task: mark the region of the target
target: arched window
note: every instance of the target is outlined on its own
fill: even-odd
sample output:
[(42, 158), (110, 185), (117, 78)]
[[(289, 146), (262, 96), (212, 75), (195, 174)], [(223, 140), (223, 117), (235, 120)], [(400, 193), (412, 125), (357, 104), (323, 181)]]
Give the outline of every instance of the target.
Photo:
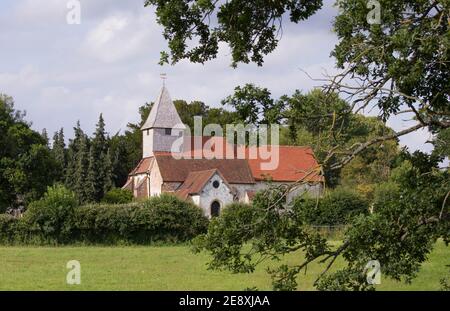
[(215, 217), (219, 216), (220, 212), (220, 203), (217, 201), (213, 201), (211, 204), (211, 209), (210, 211), (211, 217)]

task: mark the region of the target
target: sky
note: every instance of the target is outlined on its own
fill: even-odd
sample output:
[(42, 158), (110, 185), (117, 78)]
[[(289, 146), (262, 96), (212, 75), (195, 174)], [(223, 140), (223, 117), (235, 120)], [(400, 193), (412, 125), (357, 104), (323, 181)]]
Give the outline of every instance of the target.
[[(160, 74), (167, 73), (166, 85), (173, 99), (199, 100), (213, 107), (219, 107), (222, 99), (231, 94), (236, 86), (251, 83), (268, 88), (275, 98), (285, 94), (291, 95), (296, 89), (306, 92), (319, 85), (306, 75), (304, 71), (316, 78), (322, 78), (324, 73), (335, 74), (334, 59), (329, 55), (338, 40), (332, 30), (332, 20), (337, 11), (332, 5), (333, 1), (325, 0), (324, 8), (308, 20), (297, 24), (285, 23), (283, 30), (283, 36), (276, 50), (265, 58), (264, 66), (240, 64), (237, 69), (232, 69), (229, 48), (222, 44), (218, 58), (203, 65), (182, 61), (173, 66), (158, 66), (160, 51), (166, 50), (167, 44), (162, 35), (162, 28), (157, 24), (154, 8), (143, 6), (143, 0), (81, 0), (81, 21), (79, 25), (68, 24), (66, 18), (70, 10), (66, 7), (69, 0), (0, 0), (0, 92), (14, 97), (16, 109), (27, 111), (26, 119), (32, 122), (33, 129), (40, 131), (45, 127), (50, 135), (63, 126), (67, 137), (72, 137), (74, 124), (80, 119), (82, 128), (89, 134), (93, 132), (100, 113), (104, 116), (107, 129), (111, 135), (124, 130), (128, 122), (136, 122), (139, 118), (138, 109), (142, 104), (155, 100), (162, 85)], [(431, 139), (429, 133), (425, 130), (403, 136), (399, 142), (413, 150), (431, 151), (431, 145), (425, 142)], [(388, 121), (388, 125), (398, 131), (405, 128), (412, 123), (399, 117)]]

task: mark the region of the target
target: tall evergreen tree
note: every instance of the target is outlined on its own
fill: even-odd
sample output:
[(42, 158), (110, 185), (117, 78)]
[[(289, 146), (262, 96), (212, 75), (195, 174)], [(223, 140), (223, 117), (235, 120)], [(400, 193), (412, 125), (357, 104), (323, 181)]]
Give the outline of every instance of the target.
[(74, 189), (78, 196), (80, 201), (84, 203), (91, 201), (89, 195), (88, 185), (89, 163), (89, 139), (86, 135), (82, 135), (80, 139), (78, 150), (76, 154), (75, 171), (73, 176), (74, 178)]
[(103, 198), (104, 194), (111, 186), (111, 161), (108, 152), (108, 140), (105, 128), (105, 122), (101, 113), (97, 124), (91, 146), (89, 160), (89, 174), (86, 187), (88, 189), (89, 199), (93, 201), (99, 201)]
[(64, 136), (63, 128), (62, 127), (59, 131), (55, 132), (53, 138), (53, 142), (51, 151), (54, 158), (58, 165), (59, 169), (59, 176), (57, 180), (62, 181), (65, 175), (66, 165), (66, 154)]
[(113, 170), (112, 163), (112, 157), (109, 147), (108, 149), (105, 158), (104, 164), (105, 170), (103, 189), (104, 193), (108, 192), (111, 188), (113, 188), (114, 183), (113, 182), (113, 177), (112, 168)]
[(80, 148), (83, 140), (86, 136), (82, 130), (79, 121), (74, 129), (74, 138), (70, 139), (67, 152), (67, 163), (65, 173), (65, 184), (70, 190), (76, 191), (76, 183), (75, 174), (76, 174), (79, 161), (78, 162)]
[(46, 129), (47, 128), (43, 128), (42, 133), (41, 131), (41, 135), (44, 140), (47, 147), (49, 147), (49, 138), (48, 133)]
[(98, 171), (96, 166), (97, 162), (95, 158), (94, 149), (93, 145), (91, 145), (89, 152), (89, 163), (87, 177), (85, 185), (86, 201), (92, 202), (97, 201), (97, 177)]

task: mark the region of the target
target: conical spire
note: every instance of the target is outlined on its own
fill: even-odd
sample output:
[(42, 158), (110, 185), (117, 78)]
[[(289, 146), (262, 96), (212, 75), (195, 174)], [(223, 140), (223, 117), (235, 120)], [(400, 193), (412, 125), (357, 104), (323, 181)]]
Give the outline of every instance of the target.
[(159, 95), (151, 110), (149, 116), (144, 124), (141, 129), (142, 130), (153, 128), (168, 128), (185, 129), (185, 128), (172, 101), (169, 93), (165, 86), (163, 86)]

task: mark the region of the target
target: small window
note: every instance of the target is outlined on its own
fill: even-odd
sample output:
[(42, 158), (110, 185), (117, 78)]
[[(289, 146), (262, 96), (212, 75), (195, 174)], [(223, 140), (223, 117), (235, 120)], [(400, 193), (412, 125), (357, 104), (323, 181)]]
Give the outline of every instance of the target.
[(165, 135), (169, 135), (167, 136), (172, 135), (172, 129), (170, 128), (166, 128), (165, 131)]
[(149, 134), (149, 129), (147, 129), (146, 131), (147, 137)]
[(217, 180), (213, 181), (213, 184), (212, 184), (214, 188), (219, 188), (220, 184), (221, 183)]

